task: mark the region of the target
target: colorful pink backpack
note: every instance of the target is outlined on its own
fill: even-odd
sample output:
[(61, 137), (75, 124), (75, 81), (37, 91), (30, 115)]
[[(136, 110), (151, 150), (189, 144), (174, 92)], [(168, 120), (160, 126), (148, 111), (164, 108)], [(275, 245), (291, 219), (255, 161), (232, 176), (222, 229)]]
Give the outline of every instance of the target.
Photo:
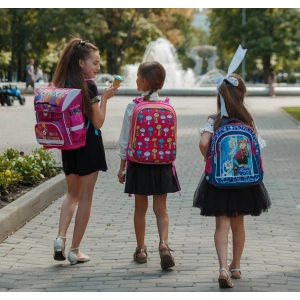
[(169, 98), (159, 101), (144, 101), (143, 98), (136, 98), (133, 100), (136, 104), (132, 113), (130, 137), (127, 149), (127, 159), (134, 162), (149, 164), (166, 164), (174, 162), (176, 157), (177, 135), (177, 122), (176, 113), (173, 107), (169, 103), (170, 99)]
[(87, 128), (85, 125), (85, 118), (83, 112), (83, 107), (81, 89), (48, 87), (42, 87), (37, 92), (34, 99), (34, 107), (36, 114), (37, 123), (35, 126), (35, 130), (37, 142), (45, 148), (55, 148), (63, 150), (70, 150), (85, 146)]

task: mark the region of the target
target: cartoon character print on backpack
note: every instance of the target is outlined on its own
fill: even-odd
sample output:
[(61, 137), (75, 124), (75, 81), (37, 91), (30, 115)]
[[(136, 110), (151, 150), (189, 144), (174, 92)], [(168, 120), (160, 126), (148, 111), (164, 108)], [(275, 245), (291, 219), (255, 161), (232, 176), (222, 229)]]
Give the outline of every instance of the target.
[(221, 177), (240, 176), (253, 174), (252, 158), (249, 147), (250, 143), (249, 139), (244, 136), (226, 136), (221, 142), (221, 150), (220, 154), (223, 167), (221, 171)]
[(221, 124), (221, 125), (213, 134), (211, 143), (210, 154), (205, 166), (206, 178), (212, 184), (220, 188), (241, 188), (257, 184), (261, 182), (263, 178), (263, 172), (262, 163), (259, 146), (256, 135), (251, 128), (240, 121), (235, 119), (229, 119)]
[(176, 132), (177, 122), (175, 110), (173, 108), (169, 103), (169, 98), (162, 101), (149, 102), (145, 101), (141, 98), (137, 98), (133, 100), (136, 102), (132, 115), (131, 126), (131, 133), (128, 148), (128, 159), (135, 162), (144, 163), (172, 163), (176, 157)]

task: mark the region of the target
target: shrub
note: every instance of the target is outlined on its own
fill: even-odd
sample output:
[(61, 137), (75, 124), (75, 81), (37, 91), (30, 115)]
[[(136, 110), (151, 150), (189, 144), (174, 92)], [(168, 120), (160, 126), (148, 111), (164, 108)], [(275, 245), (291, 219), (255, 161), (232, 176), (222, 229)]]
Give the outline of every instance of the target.
[(45, 180), (45, 178), (50, 178), (56, 175), (60, 172), (60, 168), (56, 167), (57, 163), (54, 159), (52, 153), (48, 150), (44, 148), (35, 149), (27, 155), (24, 155), (24, 152), (20, 152), (10, 148), (5, 151), (6, 152), (0, 154), (0, 195), (4, 195), (9, 193), (13, 191), (17, 186), (21, 185), (25, 185), (30, 186)]

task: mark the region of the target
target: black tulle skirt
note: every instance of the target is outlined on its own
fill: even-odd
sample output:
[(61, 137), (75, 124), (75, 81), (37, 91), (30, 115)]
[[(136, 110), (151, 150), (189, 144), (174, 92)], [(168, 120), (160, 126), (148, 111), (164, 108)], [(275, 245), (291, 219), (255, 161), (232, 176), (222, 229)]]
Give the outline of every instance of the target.
[(263, 183), (263, 182), (252, 187), (239, 189), (220, 189), (209, 183), (205, 178), (205, 174), (204, 172), (194, 194), (193, 203), (193, 207), (196, 207), (200, 208), (200, 215), (207, 216), (222, 216), (235, 217), (241, 215), (259, 216), (262, 212), (266, 212), (271, 205), (271, 201), (268, 193)]
[(180, 187), (177, 175), (175, 170), (175, 177), (172, 171), (172, 164), (145, 164), (130, 162), (126, 171), (125, 191), (124, 192), (129, 194), (150, 195), (158, 195), (168, 193), (173, 193), (179, 191)]

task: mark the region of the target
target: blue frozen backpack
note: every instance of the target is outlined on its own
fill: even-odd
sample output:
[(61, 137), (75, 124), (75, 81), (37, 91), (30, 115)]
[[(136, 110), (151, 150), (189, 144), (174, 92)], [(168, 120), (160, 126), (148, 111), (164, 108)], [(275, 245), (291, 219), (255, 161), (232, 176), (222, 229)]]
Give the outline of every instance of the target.
[(220, 127), (213, 133), (209, 152), (209, 156), (206, 162), (205, 168), (206, 178), (210, 183), (219, 188), (244, 188), (259, 184), (263, 179), (263, 170), (259, 144), (255, 132), (248, 125), (237, 119), (231, 118), (233, 119), (228, 119), (221, 123)]

